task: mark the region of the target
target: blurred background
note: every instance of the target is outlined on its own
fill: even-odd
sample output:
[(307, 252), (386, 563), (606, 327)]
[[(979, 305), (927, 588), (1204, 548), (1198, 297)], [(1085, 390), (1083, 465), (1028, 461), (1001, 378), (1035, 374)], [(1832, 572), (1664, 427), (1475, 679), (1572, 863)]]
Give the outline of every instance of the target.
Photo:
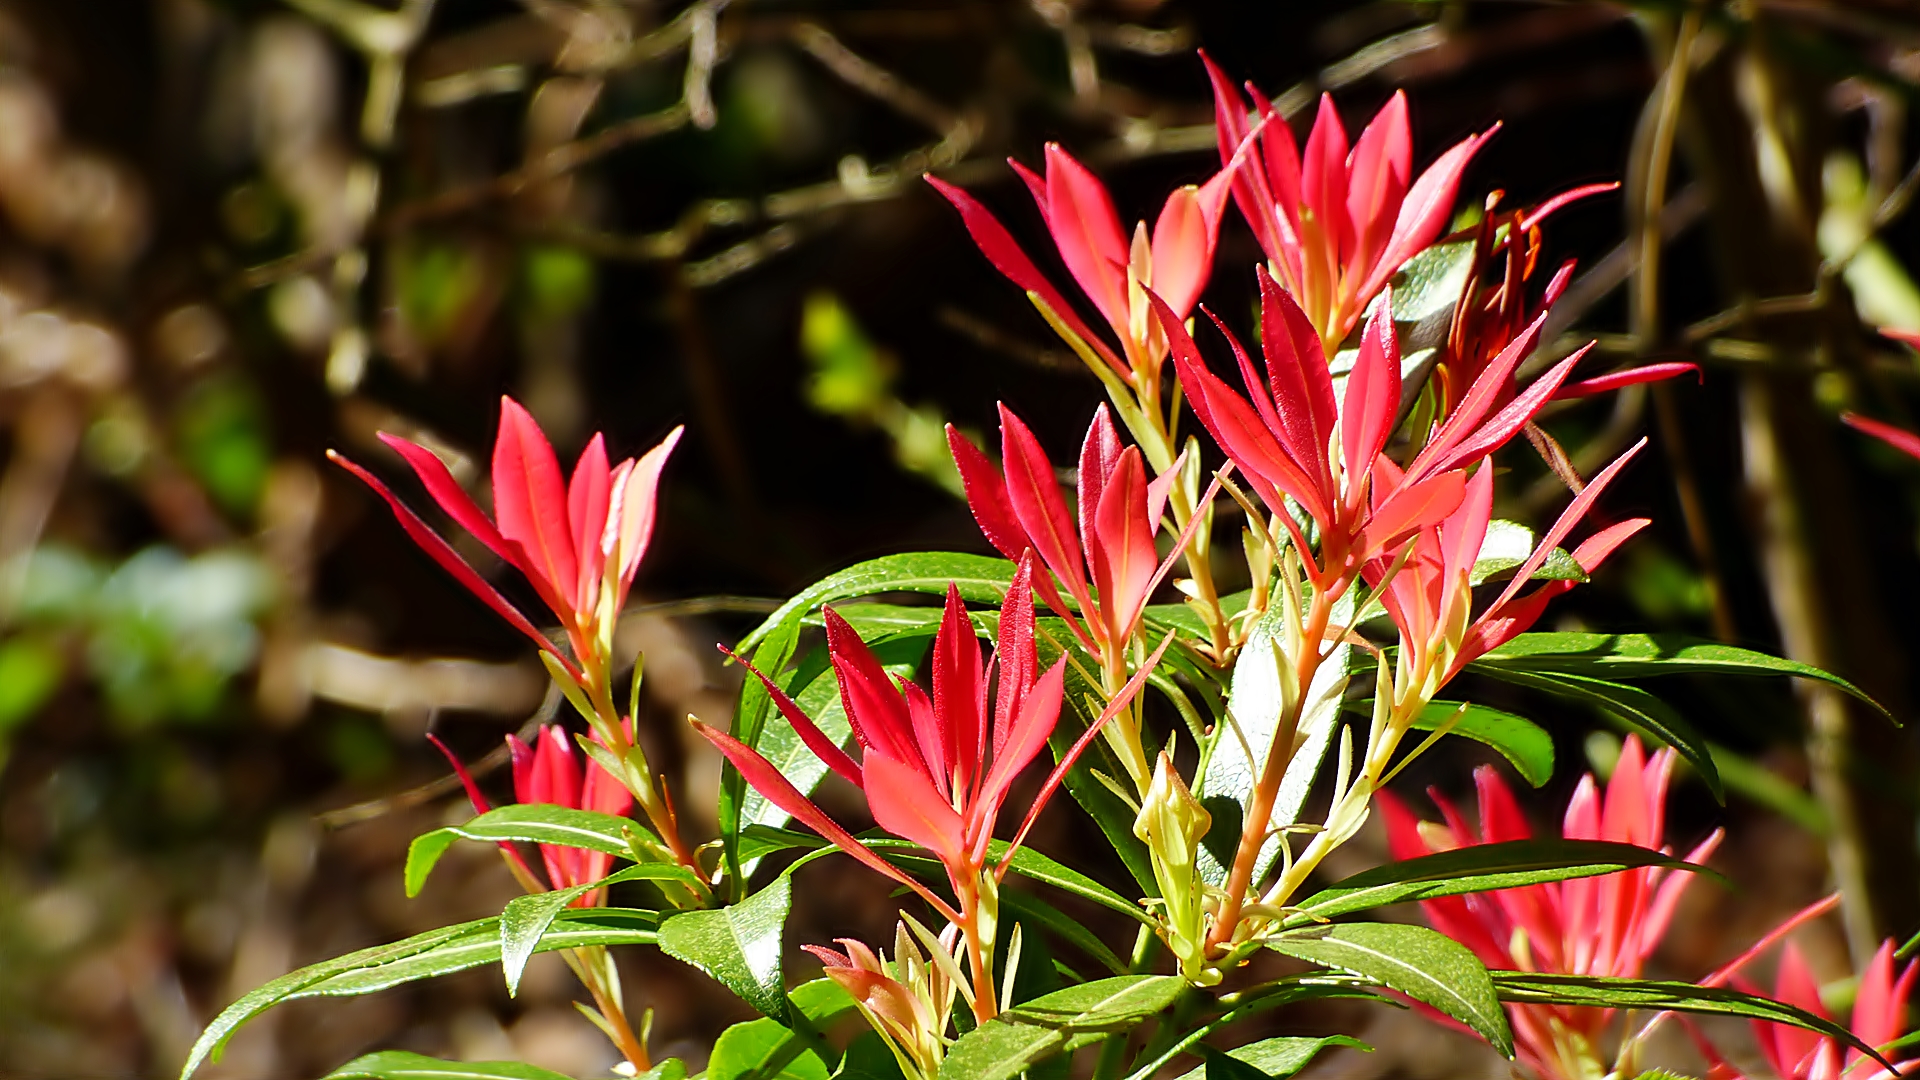
[[(484, 768), (504, 734), (557, 711), (525, 643), (414, 549), (378, 503), (322, 456), (331, 446), (398, 480), (376, 431), (396, 431), (451, 456), (463, 481), (483, 474), (502, 392), (523, 400), (567, 456), (600, 430), (623, 457), (688, 424), (617, 652), (646, 654), (644, 740), (691, 810), (710, 806), (718, 765), (687, 737), (687, 712), (724, 726), (737, 683), (714, 654), (786, 593), (861, 558), (916, 548), (983, 550), (946, 457), (941, 425), (990, 431), (995, 400), (1015, 402), (1060, 460), (1103, 394), (918, 177), (930, 169), (975, 191), (1052, 267), (1038, 215), (1004, 163), (1057, 139), (1106, 177), (1128, 222), (1218, 167), (1200, 47), (1299, 121), (1325, 89), (1355, 130), (1396, 87), (1410, 95), (1418, 161), (1497, 120), (1505, 125), (1467, 173), (1462, 212), (1500, 188), (1510, 209), (1595, 180), (1623, 184), (1552, 219), (1542, 265), (1580, 261), (1550, 334), (1556, 354), (1596, 336), (1607, 361), (1692, 359), (1705, 376), (1561, 408), (1544, 422), (1582, 475), (1644, 433), (1654, 445), (1602, 505), (1604, 518), (1651, 514), (1657, 526), (1553, 614), (1563, 627), (1680, 631), (1786, 654), (1842, 673), (1909, 719), (1920, 647), (1920, 466), (1837, 425), (1844, 407), (1913, 427), (1920, 362), (1873, 327), (1920, 329), (1920, 226), (1914, 219), (1920, 17), (1910, 0), (1581, 3), (1237, 3), (1170, 0), (931, 0), (896, 3), (604, 0), (0, 0), (0, 1077), (169, 1076), (207, 1018), (243, 991), (306, 962), (453, 920), (491, 915), (517, 890), (492, 851), (466, 845), (414, 902), (401, 895), (399, 864), (412, 835), (470, 812), (423, 736), (431, 729)], [(1677, 785), (1674, 843), (1730, 827), (1719, 865), (1735, 885), (1694, 887), (1660, 972), (1693, 978), (1835, 882), (1851, 889), (1845, 917), (1812, 936), (1818, 970), (1836, 978), (1884, 935), (1920, 929), (1913, 739), (1831, 693), (1771, 682), (1671, 680), (1659, 690), (1716, 741), (1733, 794), (1723, 809), (1687, 780)], [(291, 1006), (252, 1024), (209, 1077), (311, 1077), (378, 1046), (473, 1058), (519, 1057), (579, 1076), (602, 1076), (615, 1057), (577, 1012), (566, 969), (543, 955), (512, 1002), (490, 968), (370, 997)], [(1383, 1046), (1319, 1066), (1340, 1076), (1504, 1076), (1504, 1065), (1460, 1037), (1363, 1007), (1314, 1017)], [(629, 996), (656, 1011), (655, 1048), (694, 1062), (740, 1007), (692, 970), (651, 954), (630, 959)], [(1619, 739), (1600, 717), (1491, 685), (1465, 691), (1540, 720), (1560, 742), (1560, 769), (1533, 806), (1549, 828), (1582, 770), (1608, 766)], [(830, 870), (806, 879), (788, 944), (887, 930), (884, 883)], [(1231, 214), (1208, 302), (1245, 326), (1257, 247)], [(1515, 445), (1502, 513), (1537, 523), (1568, 497), (1538, 456)], [(1465, 793), (1478, 749), (1448, 746), (1401, 782)], [(1056, 812), (1044, 849), (1080, 827)], [(1382, 856), (1369, 839), (1337, 871)]]

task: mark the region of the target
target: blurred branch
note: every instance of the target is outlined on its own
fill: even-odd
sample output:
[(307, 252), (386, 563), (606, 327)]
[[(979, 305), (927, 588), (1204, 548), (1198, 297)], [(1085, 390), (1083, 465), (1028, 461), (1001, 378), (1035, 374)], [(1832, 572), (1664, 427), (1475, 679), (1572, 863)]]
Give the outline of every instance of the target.
[[(450, 772), (423, 785), (392, 795), (316, 814), (313, 821), (322, 829), (333, 830), (357, 824), (429, 802), (460, 789), (463, 785), (457, 774)], [(515, 733), (524, 742), (532, 741), (542, 726), (553, 719), (564, 699), (557, 686), (550, 684), (541, 705)], [(501, 745), (467, 766), (469, 775), (476, 780), (482, 779), (510, 761), (511, 748), (503, 739)]]
[(843, 81), (893, 108), (899, 113), (924, 125), (943, 137), (949, 135), (960, 121), (951, 111), (892, 73), (847, 48), (841, 41), (817, 23), (803, 21), (792, 28), (791, 35), (796, 44)]

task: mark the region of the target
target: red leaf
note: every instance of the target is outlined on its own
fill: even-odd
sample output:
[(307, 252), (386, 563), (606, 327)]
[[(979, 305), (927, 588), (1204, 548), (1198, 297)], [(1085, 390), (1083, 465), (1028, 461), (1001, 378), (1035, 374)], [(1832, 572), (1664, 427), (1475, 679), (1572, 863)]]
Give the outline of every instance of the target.
[(1129, 306), (1124, 268), (1128, 262), (1128, 241), (1108, 192), (1096, 177), (1055, 142), (1046, 146), (1048, 210), (1048, 225), (1063, 261), (1088, 297), (1117, 331), (1127, 326)]
[(1401, 393), (1400, 356), (1392, 319), (1390, 295), (1381, 301), (1364, 329), (1356, 360), (1348, 377), (1341, 420), (1343, 459), (1349, 508), (1356, 506), (1355, 494), (1361, 490), (1361, 478), (1384, 449), (1398, 414)]
[(942, 619), (933, 647), (932, 668), (932, 700), (941, 739), (941, 761), (928, 761), (942, 776), (949, 776), (956, 791), (970, 791), (975, 770), (980, 767), (985, 747), (986, 678), (979, 641), (955, 583), (950, 583)]
[(858, 788), (865, 787), (861, 769), (839, 745), (823, 733), (814, 721), (770, 678), (723, 644), (717, 644), (720, 651), (743, 666), (749, 672), (759, 679), (780, 711), (811, 752), (832, 770)]
[(336, 452), (328, 451), (328, 457), (364, 482), (386, 501), (402, 528), (416, 544), (483, 602), (561, 663), (566, 671), (576, 679), (581, 677), (579, 669), (546, 637), (474, 570), (440, 537), (429, 528), (380, 481), (369, 472)]
[(921, 883), (878, 856), (836, 823), (804, 796), (766, 759), (737, 740), (696, 719), (689, 722), (722, 753), (746, 778), (749, 784), (771, 802), (863, 864), (913, 890), (950, 921), (959, 922), (961, 917), (952, 907)]
[(964, 190), (928, 174), (925, 179), (956, 208), (976, 245), (1000, 273), (1024, 291), (1038, 296), (1062, 323), (1092, 348), (1118, 372), (1126, 375), (1128, 368), (1099, 337), (1091, 331), (1057, 290), (1040, 272), (1003, 226), (987, 209)]
[(1561, 387), (1553, 396), (1553, 400), (1565, 400), (1582, 398), (1631, 386), (1674, 378), (1692, 372), (1704, 385), (1704, 372), (1695, 364), (1688, 362), (1665, 362), (1644, 365), (1610, 373)]
[(963, 870), (969, 861), (965, 841), (965, 827), (958, 812), (918, 767), (901, 762), (881, 752), (867, 755), (863, 768), (867, 779), (866, 794), (876, 825), (935, 853), (956, 877), (964, 880)]
[(1857, 430), (1874, 437), (1915, 458), (1920, 458), (1920, 436), (1888, 424), (1848, 412), (1840, 414), (1842, 421)]
[(378, 436), (382, 442), (402, 456), (425, 486), (429, 494), (453, 520), (510, 565), (517, 565), (515, 555), (498, 530), (454, 479), (444, 462), (435, 454), (423, 447), (397, 436), (382, 432)]
[(908, 708), (890, 676), (848, 623), (830, 607), (823, 609), (830, 657), (839, 679), (843, 707), (855, 736), (865, 750), (883, 752), (901, 760), (920, 760), (919, 750), (912, 736), (912, 723)]
[(1346, 261), (1345, 271), (1353, 278), (1364, 280), (1392, 237), (1399, 207), (1407, 191), (1412, 168), (1412, 151), (1405, 93), (1397, 90), (1360, 135), (1350, 156), (1346, 209), (1354, 227), (1354, 246)]
[(1094, 533), (1088, 544), (1088, 558), (1110, 642), (1124, 642), (1147, 598), (1145, 593), (1159, 558), (1153, 542), (1155, 523), (1147, 519), (1147, 484), (1139, 449), (1127, 447), (1104, 489), (1096, 512)]
[(1261, 294), (1262, 348), (1268, 374), (1268, 382), (1282, 427), (1287, 431), (1296, 461), (1316, 478), (1330, 478), (1329, 443), (1338, 423), (1338, 409), (1331, 377), (1318, 334), (1296, 300), (1273, 280), (1263, 267), (1256, 272)]
[(602, 580), (604, 556), (600, 541), (605, 532), (609, 511), (611, 475), (602, 434), (596, 433), (583, 451), (572, 473), (568, 488), (567, 501), (570, 531), (575, 543), (577, 577), (573, 610), (587, 612), (594, 610)]
[(1090, 546), (1094, 531), (1094, 517), (1107, 479), (1117, 464), (1122, 450), (1122, 445), (1112, 422), (1107, 405), (1103, 402), (1098, 407), (1083, 441), (1077, 472), (1077, 508), (1082, 546)]
[(1486, 132), (1463, 140), (1444, 153), (1414, 181), (1401, 205), (1390, 243), (1360, 292), (1361, 296), (1372, 297), (1412, 257), (1433, 244), (1447, 224), (1463, 172), (1475, 153), (1500, 127), (1496, 124)]
[(1074, 523), (1065, 506), (1051, 463), (1029, 429), (1003, 404), (998, 407), (1001, 416), (1002, 450), (1010, 505), (1035, 551), (1085, 609), (1089, 603), (1079, 541), (1074, 531)]
[(555, 607), (556, 614), (569, 615), (574, 611), (570, 602), (577, 575), (577, 563), (568, 518), (567, 493), (553, 449), (525, 409), (512, 399), (503, 397), (499, 432), (493, 455), (493, 491), (500, 534), (524, 549), (530, 562), (530, 578)]

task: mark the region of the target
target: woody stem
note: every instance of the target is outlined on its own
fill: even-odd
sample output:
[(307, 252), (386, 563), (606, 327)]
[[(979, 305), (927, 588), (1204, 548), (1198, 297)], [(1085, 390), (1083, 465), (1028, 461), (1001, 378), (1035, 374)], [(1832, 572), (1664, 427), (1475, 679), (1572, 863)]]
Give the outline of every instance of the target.
[(1259, 780), (1252, 797), (1225, 890), (1226, 897), (1208, 937), (1209, 945), (1219, 945), (1232, 938), (1240, 918), (1240, 911), (1251, 888), (1260, 853), (1266, 839), (1278, 789), (1291, 759), (1302, 709), (1317, 670), (1326, 657), (1320, 648), (1333, 611), (1334, 590), (1316, 589), (1301, 636), (1295, 679), (1297, 690), (1271, 740)]
[[(596, 1008), (612, 1029), (617, 1048), (637, 1072), (644, 1073), (652, 1068), (649, 1055), (643, 1043), (633, 1031), (625, 1013), (623, 1003), (615, 999), (603, 985), (593, 958), (586, 957), (584, 950), (569, 950), (569, 957), (576, 972), (594, 1000)], [(603, 956), (599, 959), (611, 961)]]

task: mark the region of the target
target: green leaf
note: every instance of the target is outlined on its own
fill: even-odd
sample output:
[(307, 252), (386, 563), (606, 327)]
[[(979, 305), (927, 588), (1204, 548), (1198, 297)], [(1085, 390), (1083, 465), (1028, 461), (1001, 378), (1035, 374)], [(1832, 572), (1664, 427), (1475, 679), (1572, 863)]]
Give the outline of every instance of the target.
[[(1282, 614), (1277, 608), (1264, 615), (1251, 631), (1232, 672), (1227, 711), (1232, 721), (1220, 723), (1195, 792), (1219, 822), (1239, 819), (1244, 829), (1244, 816), (1280, 725), (1283, 702), (1279, 664)], [(1283, 777), (1271, 820), (1273, 824), (1292, 824), (1297, 819), (1340, 722), (1341, 699), (1346, 689), (1352, 645), (1341, 644), (1320, 664), (1308, 692), (1295, 737), (1297, 747)], [(1224, 884), (1228, 874), (1227, 861), (1203, 845), (1197, 859), (1202, 877), (1212, 885)], [(1261, 849), (1253, 881), (1259, 882), (1278, 856), (1281, 840), (1274, 834)], [(1352, 618), (1351, 593), (1336, 605), (1335, 622)], [(1239, 814), (1223, 813), (1217, 806), (1237, 808)]]
[[(485, 934), (454, 940), (421, 954), (378, 966), (341, 973), (290, 996), (298, 998), (321, 996), (355, 996), (500, 961), (501, 943), (496, 919), (489, 919)], [(535, 952), (596, 946), (656, 943), (659, 913), (642, 909), (596, 908), (571, 910), (558, 916), (533, 948)]]
[[(498, 919), (490, 918), (433, 929), (398, 942), (363, 949), (309, 966), (266, 983), (233, 1002), (208, 1025), (192, 1049), (180, 1075), (185, 1080), (218, 1051), (242, 1024), (283, 1001), (301, 997), (365, 993), (499, 959)], [(539, 950), (589, 944), (652, 943), (656, 913), (626, 909), (597, 909), (579, 918), (567, 916), (543, 938)]]
[(517, 1062), (449, 1062), (403, 1051), (382, 1051), (361, 1057), (328, 1074), (325, 1080), (570, 1080), (560, 1073)]
[(1718, 801), (1725, 802), (1724, 786), (1714, 762), (1711, 747), (1691, 723), (1660, 699), (1640, 688), (1569, 673), (1536, 671), (1504, 665), (1485, 665), (1477, 660), (1469, 666), (1480, 673), (1507, 682), (1586, 703), (1659, 742), (1674, 747), (1703, 778)]
[(787, 1028), (774, 1019), (764, 1017), (734, 1025), (723, 1031), (714, 1045), (705, 1076), (707, 1080), (830, 1080), (828, 1068), (818, 1055), (803, 1046)]
[(497, 808), (458, 826), (449, 826), (417, 837), (410, 846), (404, 873), (407, 896), (416, 896), (439, 859), (456, 839), (490, 842), (518, 841), (580, 848), (612, 854), (632, 861), (635, 855), (627, 838), (635, 826), (632, 820), (612, 815), (545, 804), (517, 804)]
[[(863, 640), (904, 632), (918, 632), (930, 637), (936, 633), (944, 612), (943, 607), (931, 605), (902, 605), (870, 602), (836, 603), (833, 610), (850, 625)], [(824, 616), (815, 610), (807, 614), (802, 621), (807, 626), (824, 627)]]
[[(1531, 556), (1535, 546), (1535, 538), (1532, 530), (1516, 522), (1497, 519), (1491, 522), (1469, 576), (1470, 585), (1477, 586), (1498, 578), (1508, 577)], [(1586, 582), (1589, 576), (1564, 548), (1555, 548), (1549, 552), (1542, 566), (1530, 575), (1530, 580), (1558, 580)]]
[(1867, 1053), (1891, 1070), (1891, 1064), (1842, 1026), (1794, 1006), (1728, 988), (1698, 986), (1690, 983), (1609, 977), (1501, 971), (1491, 975), (1500, 1000), (1520, 1004), (1543, 1004), (1725, 1015), (1786, 1024), (1812, 1031)]
[(787, 850), (800, 849), (815, 850), (827, 845), (827, 841), (814, 834), (756, 824), (747, 826), (741, 830), (739, 845), (740, 858), (744, 862), (758, 859), (767, 855)]
[(633, 866), (593, 883), (518, 897), (507, 904), (500, 917), (501, 965), (510, 997), (517, 996), (517, 986), (528, 960), (552, 923), (573, 900), (593, 890), (631, 880), (673, 880), (699, 888), (705, 883), (683, 866), (656, 863), (646, 863)]
[[(1125, 974), (1128, 967), (1090, 928), (1047, 904), (1020, 891), (1005, 889), (999, 894), (1001, 910), (1031, 925), (1043, 928), (1076, 947), (1115, 974)], [(1031, 948), (1032, 934), (1029, 932), (1027, 948)]]
[[(1209, 632), (1198, 614), (1185, 602), (1147, 605), (1142, 613), (1146, 626), (1162, 631), (1177, 630), (1192, 638), (1205, 641)], [(1230, 618), (1244, 610), (1251, 601), (1251, 589), (1244, 589), (1219, 598), (1222, 612)]]
[[(1177, 1080), (1231, 1080), (1235, 1075), (1256, 1077), (1265, 1080), (1283, 1080), (1305, 1068), (1320, 1052), (1329, 1047), (1343, 1046), (1371, 1052), (1372, 1046), (1343, 1034), (1324, 1037), (1280, 1037), (1265, 1039), (1224, 1052), (1208, 1048), (1207, 1063), (1180, 1076)], [(1219, 1068), (1223, 1059), (1251, 1072), (1235, 1073)]]
[(1344, 970), (1428, 1004), (1478, 1032), (1507, 1057), (1513, 1056), (1512, 1034), (1485, 966), (1466, 947), (1426, 927), (1381, 923), (1353, 923), (1290, 931), (1267, 940), (1268, 948), (1314, 963)]
[(1730, 674), (1792, 676), (1822, 681), (1855, 697), (1893, 720), (1891, 713), (1849, 681), (1814, 666), (1750, 650), (1676, 634), (1611, 634), (1576, 632), (1523, 633), (1479, 659), (1480, 664), (1562, 673), (1602, 679), (1631, 679), (1680, 674)]
[(1707, 869), (1656, 851), (1624, 843), (1552, 838), (1471, 845), (1387, 864), (1349, 877), (1300, 901), (1286, 925), (1299, 925), (1385, 905), (1606, 874), (1634, 868), (1655, 866), (1710, 873)]
[(915, 552), (882, 557), (852, 566), (813, 584), (782, 605), (740, 643), (737, 652), (752, 647), (794, 613), (805, 613), (835, 601), (900, 591), (943, 596), (950, 581), (958, 586), (964, 601), (999, 606), (1011, 582), (1014, 566), (1008, 560), (954, 552)]
[[(726, 869), (736, 896), (744, 894), (746, 870), (741, 865), (747, 861), (739, 852), (739, 833), (743, 823), (743, 807), (751, 795), (744, 777), (729, 761), (723, 764), (717, 804), (717, 816)], [(750, 747), (759, 745), (768, 714), (777, 714), (767, 688), (758, 678), (743, 677), (734, 713), (732, 735)], [(792, 657), (800, 629), (798, 618), (790, 617), (778, 624), (751, 656), (755, 668), (771, 678), (778, 679)]]
[(1476, 254), (1476, 243), (1472, 239), (1433, 244), (1410, 259), (1393, 277), (1393, 309), (1396, 322), (1420, 323), (1445, 317), (1449, 318), (1462, 293)]
[(715, 910), (681, 912), (668, 918), (660, 926), (659, 943), (662, 951), (708, 974), (762, 1013), (778, 1018), (785, 1015), (786, 1005), (782, 975), (782, 941), (786, 917), (791, 907), (791, 879), (783, 875), (755, 894), (737, 904)]
[(1009, 1080), (1036, 1062), (1091, 1037), (1129, 1029), (1170, 1005), (1184, 989), (1183, 981), (1173, 976), (1134, 975), (1098, 980), (1048, 994), (1004, 1012), (959, 1039), (950, 1050), (941, 1069), (942, 1080)]
[[(1040, 882), (1150, 925), (1154, 922), (1138, 903), (1131, 901), (1093, 879), (1060, 863), (1024, 845), (1013, 855), (1009, 870), (1036, 882)], [(911, 842), (883, 836), (863, 837), (863, 843), (875, 850), (903, 850), (909, 853), (894, 855), (893, 861), (903, 866), (937, 868), (941, 865)], [(1007, 841), (996, 839), (988, 844), (988, 861), (995, 864), (1007, 854)]]
[(876, 1032), (869, 1030), (858, 1035), (848, 1044), (840, 1066), (834, 1074), (835, 1080), (906, 1080), (897, 1060), (885, 1040)]
[[(1553, 738), (1545, 729), (1523, 717), (1483, 705), (1467, 703), (1462, 714), (1462, 702), (1434, 701), (1428, 704), (1411, 726), (1416, 730), (1433, 731), (1452, 721), (1449, 733), (1478, 741), (1499, 752), (1532, 787), (1540, 787), (1551, 779), (1556, 758)], [(1370, 716), (1372, 709), (1371, 698), (1348, 704), (1349, 711)]]

